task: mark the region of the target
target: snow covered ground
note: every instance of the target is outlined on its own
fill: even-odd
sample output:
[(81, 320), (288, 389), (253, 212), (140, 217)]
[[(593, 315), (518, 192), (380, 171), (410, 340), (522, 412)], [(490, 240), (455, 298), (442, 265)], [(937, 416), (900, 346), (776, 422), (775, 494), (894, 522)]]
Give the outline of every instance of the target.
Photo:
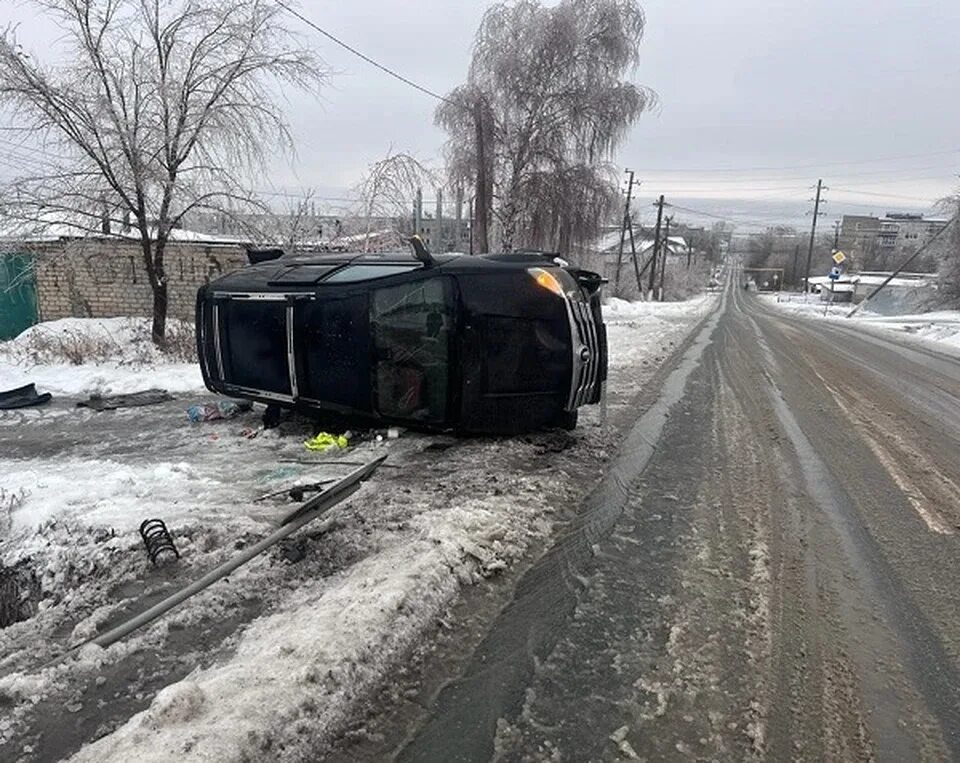
[(820, 301), (819, 295), (809, 295), (805, 301), (803, 295), (793, 294), (772, 295), (762, 293), (761, 299), (781, 310), (808, 317), (852, 323), (868, 331), (891, 332), (903, 337), (909, 337), (920, 343), (929, 343), (946, 349), (960, 349), (960, 310), (947, 310), (897, 316), (883, 316), (861, 309), (849, 320), (846, 316), (854, 306), (848, 303), (829, 305)]
[[(212, 398), (191, 380), (191, 371), (153, 357), (151, 369), (136, 377), (127, 365), (135, 342), (120, 325), (106, 323), (111, 338), (120, 337), (120, 358), (77, 366), (24, 357), (24, 347), (0, 345), (0, 389), (24, 380), (61, 395), (127, 391), (160, 385), (180, 394), (163, 405), (98, 413), (73, 407), (74, 398), (55, 399), (49, 407), (0, 413), (0, 496), (19, 496), (0, 519), (0, 567), (16, 571), (35, 601), (35, 615), (0, 631), (0, 759), (53, 759), (72, 755), (83, 761), (300, 759), (346, 728), (358, 705), (439, 626), (460, 590), (513, 567), (573, 516), (576, 505), (615, 448), (623, 429), (637, 414), (633, 399), (661, 363), (716, 301), (712, 295), (682, 303), (633, 304), (613, 299), (606, 309), (610, 348), (609, 421), (600, 428), (597, 407), (583, 409), (576, 432), (465, 440), (408, 433), (390, 440), (359, 432), (345, 451), (312, 455), (303, 446), (310, 424), (293, 418), (276, 430), (260, 431), (258, 410), (227, 421), (189, 424), (185, 407)], [(253, 500), (287, 485), (340, 476), (355, 465), (385, 452), (389, 461), (361, 491), (279, 549), (268, 552), (151, 625), (106, 650), (88, 646), (59, 665), (43, 664), (194, 579), (264, 535), (294, 506), (286, 496)], [(179, 563), (155, 568), (147, 561), (135, 529), (144, 518), (165, 519), (183, 555)], [(73, 322), (64, 328), (82, 333), (86, 326)]]
[[(196, 362), (175, 362), (160, 354), (150, 340), (150, 320), (128, 318), (90, 319), (68, 318), (39, 324), (25, 331), (14, 340), (0, 343), (0, 390), (11, 389), (34, 381), (38, 391), (61, 395), (120, 394), (155, 387), (177, 392), (203, 389), (202, 377)], [(168, 321), (169, 330), (174, 337), (185, 337), (185, 343), (189, 344), (189, 327), (174, 321)]]

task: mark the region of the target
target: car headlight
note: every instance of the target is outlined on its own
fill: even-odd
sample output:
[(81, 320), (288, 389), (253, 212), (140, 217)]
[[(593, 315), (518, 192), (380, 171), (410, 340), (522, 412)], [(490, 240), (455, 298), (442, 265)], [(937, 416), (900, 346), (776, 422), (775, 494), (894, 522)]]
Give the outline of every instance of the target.
[(528, 272), (538, 285), (554, 293), (559, 296), (563, 297), (565, 293), (564, 289), (559, 279), (551, 272), (543, 268), (534, 267), (528, 269)]

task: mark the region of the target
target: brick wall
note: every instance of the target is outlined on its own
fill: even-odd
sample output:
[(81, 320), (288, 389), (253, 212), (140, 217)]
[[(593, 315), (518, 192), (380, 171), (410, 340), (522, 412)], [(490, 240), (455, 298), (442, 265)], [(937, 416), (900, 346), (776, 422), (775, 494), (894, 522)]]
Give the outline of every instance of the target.
[[(37, 254), (36, 275), (40, 320), (52, 320), (67, 317), (151, 316), (152, 312), (152, 295), (141, 252), (134, 242), (86, 239), (45, 244), (29, 247)], [(197, 289), (208, 281), (248, 263), (245, 252), (240, 246), (173, 243), (167, 245), (164, 262), (168, 280), (168, 317), (192, 320)]]

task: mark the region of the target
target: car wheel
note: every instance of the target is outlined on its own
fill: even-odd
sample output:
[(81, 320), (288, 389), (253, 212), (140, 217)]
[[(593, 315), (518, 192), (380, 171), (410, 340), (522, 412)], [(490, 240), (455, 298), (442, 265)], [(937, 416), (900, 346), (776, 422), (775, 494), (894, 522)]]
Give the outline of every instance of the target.
[(262, 416), (262, 422), (265, 429), (271, 429), (276, 427), (280, 424), (282, 411), (280, 406), (273, 404), (268, 404)]
[(555, 426), (556, 426), (567, 431), (572, 431), (577, 428), (578, 418), (578, 409), (571, 411), (563, 410), (559, 412), (555, 420)]

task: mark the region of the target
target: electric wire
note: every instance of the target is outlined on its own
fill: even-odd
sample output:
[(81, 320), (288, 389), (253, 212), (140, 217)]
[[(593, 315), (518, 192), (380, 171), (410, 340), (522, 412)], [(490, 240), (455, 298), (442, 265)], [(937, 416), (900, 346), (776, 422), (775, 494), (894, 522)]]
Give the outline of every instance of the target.
[(347, 51), (390, 76), (411, 87), (439, 101), (460, 107), (464, 106), (460, 103), (441, 95), (419, 84), (368, 56), (321, 27), (299, 12), (282, 0), (273, 0), (276, 4), (308, 26)]
[(867, 164), (916, 158), (922, 158), (955, 154), (960, 154), (960, 147), (946, 150), (886, 157), (842, 161), (822, 162), (809, 164), (756, 167), (668, 168), (644, 168), (643, 172), (694, 172), (713, 173), (759, 171), (757, 172), (769, 171), (811, 169), (828, 167)]

